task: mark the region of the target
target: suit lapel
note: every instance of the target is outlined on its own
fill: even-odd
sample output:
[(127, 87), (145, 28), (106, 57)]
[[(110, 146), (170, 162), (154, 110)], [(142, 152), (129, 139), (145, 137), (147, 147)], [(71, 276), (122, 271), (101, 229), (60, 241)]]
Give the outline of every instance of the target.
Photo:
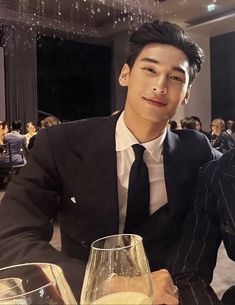
[(180, 145), (177, 134), (174, 133), (168, 130), (167, 133), (166, 138), (164, 142), (163, 152), (164, 168), (164, 172), (166, 188), (169, 208), (177, 208), (172, 203), (178, 202), (179, 194), (181, 194), (182, 183), (182, 179), (181, 179), (183, 174), (181, 169), (182, 167), (182, 157), (177, 151), (177, 147)]
[(75, 150), (76, 157), (79, 158), (78, 173), (76, 178), (76, 182), (78, 186), (82, 185), (84, 187), (79, 189), (80, 197), (84, 203), (86, 210), (92, 213), (97, 222), (102, 224), (100, 233), (101, 235), (118, 233), (119, 217), (117, 187), (116, 147), (115, 140), (115, 129), (117, 120), (117, 116), (115, 117), (108, 117), (103, 120), (107, 120), (97, 124), (88, 129), (89, 134), (85, 137), (83, 141), (79, 143)]

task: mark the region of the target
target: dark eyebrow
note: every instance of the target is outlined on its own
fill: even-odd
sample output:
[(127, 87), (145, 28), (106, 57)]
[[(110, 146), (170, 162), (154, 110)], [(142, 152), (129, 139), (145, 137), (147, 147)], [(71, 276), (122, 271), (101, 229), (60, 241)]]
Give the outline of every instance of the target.
[[(157, 60), (150, 58), (143, 58), (142, 57), (141, 62), (144, 61), (157, 64), (159, 64), (161, 63)], [(186, 74), (184, 69), (183, 69), (180, 67), (172, 67), (172, 70), (179, 72), (185, 75)]]
[(144, 61), (158, 64), (161, 63), (159, 61), (151, 58), (142, 58), (141, 61)]

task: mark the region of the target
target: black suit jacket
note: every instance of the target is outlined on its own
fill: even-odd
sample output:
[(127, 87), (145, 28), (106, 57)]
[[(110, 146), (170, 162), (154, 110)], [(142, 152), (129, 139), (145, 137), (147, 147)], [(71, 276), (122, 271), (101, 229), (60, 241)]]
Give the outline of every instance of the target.
[(205, 187), (210, 195), (208, 203), (209, 206), (213, 206), (217, 213), (217, 218), (219, 222), (223, 241), (228, 254), (229, 258), (235, 261), (235, 148), (226, 153), (218, 160), (211, 162), (207, 164), (202, 172), (203, 177), (202, 180), (205, 184)]
[[(217, 251), (222, 239), (229, 258), (235, 261), (235, 148), (224, 154), (219, 160), (215, 160), (210, 162), (203, 167), (200, 172), (198, 185), (195, 191), (194, 198), (188, 208), (188, 214), (176, 246), (177, 250), (171, 250), (172, 255), (171, 260), (170, 269), (176, 281), (179, 285), (181, 289), (181, 294), (187, 294), (186, 288), (189, 277), (194, 287), (205, 286), (212, 280), (213, 272), (216, 263)], [(195, 288), (195, 300), (200, 300), (200, 297)], [(209, 292), (207, 296), (209, 302), (211, 297)], [(207, 287), (208, 291), (211, 288)]]
[(235, 141), (228, 132), (224, 131), (215, 139), (215, 142), (213, 143), (213, 147), (220, 151), (222, 153), (224, 153), (234, 148), (235, 148)]
[[(117, 174), (115, 142), (115, 129), (118, 115), (104, 118), (94, 118), (60, 125), (43, 130), (38, 134), (27, 165), (21, 171), (16, 180), (9, 185), (0, 208), (0, 265), (3, 266), (15, 263), (31, 261), (40, 261), (53, 262), (61, 265), (73, 290), (78, 298), (83, 279), (85, 264), (88, 257), (91, 242), (103, 236), (118, 233), (119, 219), (117, 184), (116, 178)], [(214, 152), (205, 136), (190, 130), (172, 132), (168, 130), (163, 149), (165, 178), (168, 202), (151, 216), (147, 222), (140, 228), (136, 228), (136, 233), (143, 236), (146, 250), (152, 270), (167, 267), (168, 248), (174, 238), (180, 224), (185, 216), (187, 204), (190, 200), (200, 166), (215, 157)], [(48, 243), (52, 235), (52, 220), (57, 212), (60, 225), (62, 244), (62, 253), (57, 252)]]

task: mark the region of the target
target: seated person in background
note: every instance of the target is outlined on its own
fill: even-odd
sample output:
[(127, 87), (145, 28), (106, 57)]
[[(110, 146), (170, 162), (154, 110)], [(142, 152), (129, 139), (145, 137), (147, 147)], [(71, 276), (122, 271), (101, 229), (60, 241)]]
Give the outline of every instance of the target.
[[(211, 161), (202, 168), (199, 176), (199, 180), (194, 199), (188, 207), (188, 214), (184, 226), (183, 231), (179, 233), (179, 237), (175, 251), (171, 252), (176, 254), (171, 259), (171, 269), (179, 289), (184, 285), (184, 280), (187, 284), (187, 278), (192, 272), (195, 276), (194, 280), (201, 279), (201, 285), (212, 280), (213, 270), (216, 264), (217, 251), (222, 239), (229, 258), (235, 262), (235, 167), (235, 148), (226, 153), (218, 160)], [(226, 291), (222, 299), (224, 305), (235, 305), (235, 286), (232, 287)], [(234, 286), (235, 284), (235, 276), (234, 278)]]
[(26, 128), (28, 132), (25, 134), (26, 138), (26, 144), (28, 147), (29, 141), (33, 136), (37, 134), (36, 127), (34, 123), (32, 122), (28, 122), (26, 126)]
[(8, 133), (8, 126), (6, 121), (0, 121), (0, 145), (4, 144), (3, 143), (3, 138), (6, 133)]
[(235, 121), (234, 121), (231, 127), (231, 136), (234, 140), (235, 142)]
[(223, 120), (219, 118), (217, 118), (213, 120), (211, 125), (212, 131), (212, 136), (214, 135), (216, 136), (212, 143), (212, 146), (216, 149), (220, 151), (222, 153), (224, 153), (229, 150), (235, 148), (235, 142), (231, 135), (226, 132), (225, 129), (225, 124)]
[(199, 117), (197, 116), (191, 116), (191, 118), (195, 120), (196, 126), (196, 130), (202, 133), (210, 140), (211, 138), (210, 134), (202, 129), (202, 123)]
[(226, 120), (226, 131), (230, 136), (232, 132), (232, 127), (233, 121), (232, 120), (228, 120), (227, 122)]
[(53, 126), (57, 125), (61, 123), (59, 119), (60, 118), (58, 118), (55, 116), (50, 116), (46, 117), (44, 120), (43, 118), (42, 124), (42, 128), (52, 127)]
[(191, 129), (196, 130), (196, 124), (195, 120), (189, 117), (186, 117), (183, 121), (182, 119), (181, 127), (182, 125), (182, 129)]
[(11, 130), (13, 130), (9, 133), (5, 134), (3, 140), (4, 144), (10, 144), (11, 155), (12, 159), (12, 164), (15, 165), (19, 165), (26, 164), (26, 158), (24, 152), (24, 151), (26, 147), (26, 139), (25, 135), (21, 135), (20, 132), (22, 125), (20, 121), (18, 120), (13, 120), (11, 126)]
[[(49, 116), (47, 117), (40, 122), (40, 126), (41, 130), (43, 128), (54, 126), (61, 123), (59, 119), (57, 117), (53, 116)], [(28, 148), (29, 149), (30, 149), (34, 146), (34, 142), (35, 140), (36, 134), (32, 136), (29, 141)]]
[[(203, 52), (200, 47), (189, 39), (181, 27), (172, 23), (157, 21), (144, 24), (130, 36), (129, 54), (119, 76), (120, 86), (128, 87), (124, 111), (112, 116), (100, 118), (93, 118), (62, 124), (41, 130), (38, 134), (28, 162), (14, 182), (10, 184), (0, 207), (0, 266), (23, 262), (36, 261), (53, 262), (61, 266), (78, 300), (91, 244), (95, 239), (105, 236), (124, 232), (142, 235), (153, 278), (154, 297), (153, 304), (179, 304), (171, 278), (166, 270), (160, 270), (167, 268), (169, 249), (176, 236), (179, 226), (183, 222), (196, 182), (199, 168), (209, 160), (220, 157), (220, 153), (212, 148), (205, 137), (199, 133), (191, 130), (178, 130), (172, 131), (167, 128), (169, 119), (173, 117), (179, 106), (188, 102), (191, 86), (196, 74), (200, 71), (203, 59)], [(188, 277), (184, 289), (188, 292), (180, 296), (182, 304), (195, 305), (195, 297), (200, 299), (200, 305), (220, 304), (215, 294), (206, 282), (198, 287), (193, 275)], [(57, 213), (61, 231), (62, 252), (58, 252), (49, 244), (53, 228), (51, 220)], [(137, 163), (142, 171), (144, 177), (140, 180), (140, 173), (135, 174)], [(15, 214), (17, 210), (17, 220)]]
[(169, 128), (172, 130), (176, 130), (178, 126), (177, 127), (177, 122), (173, 120), (170, 120), (169, 123)]

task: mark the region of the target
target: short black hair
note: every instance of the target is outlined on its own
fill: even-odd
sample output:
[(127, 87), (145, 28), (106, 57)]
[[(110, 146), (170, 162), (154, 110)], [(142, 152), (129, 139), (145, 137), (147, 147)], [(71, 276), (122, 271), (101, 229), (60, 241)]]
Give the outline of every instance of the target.
[(22, 124), (20, 120), (13, 120), (11, 124), (12, 130), (20, 130), (22, 126)]
[(202, 127), (202, 123), (199, 117), (197, 116), (191, 116), (192, 120), (193, 118), (194, 120), (199, 122), (201, 129)]
[(177, 129), (178, 125), (177, 127), (177, 122), (173, 120), (170, 120), (169, 123), (170, 125), (170, 129), (173, 130)]
[(195, 78), (197, 72), (201, 70), (202, 63), (204, 59), (204, 53), (202, 49), (194, 42), (190, 40), (185, 32), (179, 25), (166, 21), (162, 22), (156, 19), (153, 23), (145, 23), (132, 33), (129, 39), (129, 48), (128, 52), (127, 61), (126, 61), (130, 68), (132, 68), (134, 64), (136, 59), (144, 47), (148, 44), (153, 43), (157, 43), (170, 45), (175, 47), (184, 52), (188, 59), (190, 68), (189, 73), (189, 86)]
[(186, 120), (185, 123), (185, 128), (188, 129), (192, 129), (196, 130), (196, 123), (194, 119), (190, 118)]

